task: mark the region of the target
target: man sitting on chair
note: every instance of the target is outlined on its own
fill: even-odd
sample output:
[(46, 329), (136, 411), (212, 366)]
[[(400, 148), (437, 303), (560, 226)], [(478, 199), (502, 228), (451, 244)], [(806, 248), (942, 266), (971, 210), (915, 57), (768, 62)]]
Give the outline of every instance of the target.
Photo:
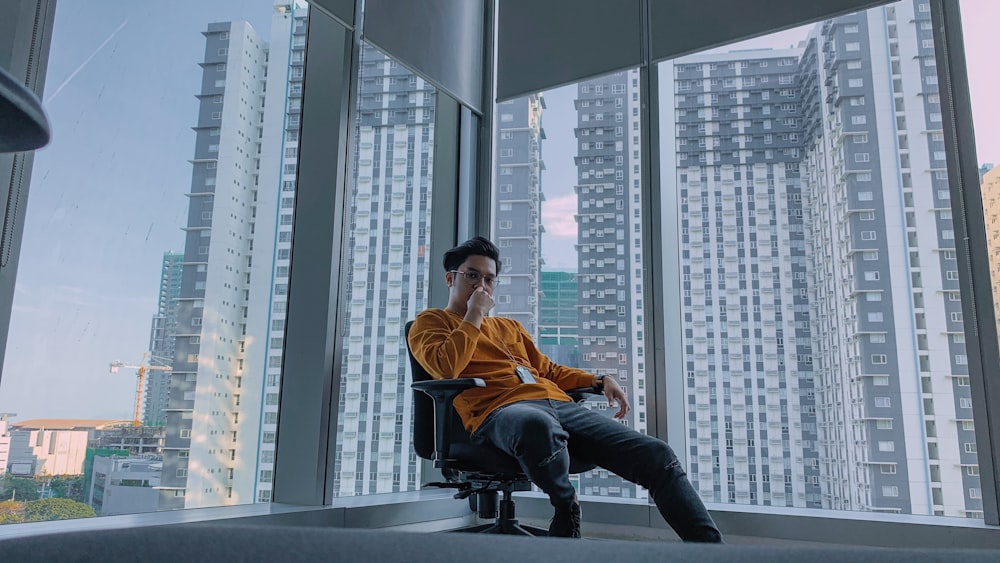
[(683, 541), (722, 542), (722, 537), (674, 453), (665, 442), (648, 436), (573, 402), (564, 390), (583, 387), (601, 388), (611, 406), (619, 406), (614, 418), (621, 419), (629, 412), (629, 403), (620, 385), (612, 377), (596, 376), (582, 370), (556, 364), (541, 354), (523, 327), (512, 319), (486, 316), (495, 304), (494, 294), (501, 265), (498, 248), (486, 238), (476, 237), (444, 253), (445, 279), (450, 289), (448, 307), (423, 311), (416, 318), (409, 335), (409, 346), (414, 356), (435, 379), (466, 377), (482, 378), (487, 386), (466, 390), (455, 399), (454, 406), (474, 440), (485, 441), (518, 460), (525, 474), (548, 495), (555, 511), (549, 530), (551, 536), (580, 537), (580, 506), (569, 478), (568, 440), (573, 440), (574, 457), (597, 465), (648, 489), (662, 515)]

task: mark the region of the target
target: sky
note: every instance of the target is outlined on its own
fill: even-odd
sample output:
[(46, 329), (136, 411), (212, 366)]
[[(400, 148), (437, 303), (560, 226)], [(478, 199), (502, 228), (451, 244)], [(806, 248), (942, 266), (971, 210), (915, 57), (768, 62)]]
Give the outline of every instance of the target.
[[(135, 387), (134, 370), (108, 373), (111, 360), (137, 363), (148, 348), (151, 317), (155, 313), (162, 253), (181, 249), (186, 212), (197, 105), (204, 46), (202, 32), (210, 22), (245, 19), (267, 36), (273, 0), (173, 0), (166, 2), (123, 0), (60, 0), (57, 11), (43, 103), (53, 128), (53, 142), (36, 153), (5, 361), (0, 382), (0, 412), (18, 413), (14, 420), (46, 417), (131, 418)], [(575, 180), (574, 87), (546, 92), (543, 188), (547, 199), (542, 210), (546, 233), (541, 248), (549, 269), (575, 269), (576, 203), (572, 188)], [(990, 58), (997, 52), (991, 24), (1000, 20), (1000, 3), (995, 0), (962, 0), (979, 159), (1000, 163), (1000, 106), (989, 97), (998, 87)], [(806, 34), (800, 29), (756, 40), (757, 46), (788, 47)]]
[[(573, 104), (577, 86), (571, 85), (544, 92), (546, 108), (541, 116), (547, 139), (542, 144), (542, 155), (546, 168), (542, 174), (542, 189), (546, 198), (541, 212), (545, 231), (541, 247), (546, 269), (576, 271), (577, 257), (574, 248), (577, 232), (573, 216), (577, 209), (573, 187), (577, 173), (573, 160), (576, 153), (576, 140), (572, 131), (576, 124), (576, 114)], [(996, 95), (1000, 88), (1000, 79), (995, 62), (999, 49), (993, 28), (1000, 19), (1000, 0), (960, 0), (978, 157), (980, 163), (991, 162), (1000, 165), (1000, 103), (996, 103)], [(755, 48), (783, 49), (795, 46), (808, 35), (813, 26), (808, 25), (714, 49), (708, 52), (722, 52)]]

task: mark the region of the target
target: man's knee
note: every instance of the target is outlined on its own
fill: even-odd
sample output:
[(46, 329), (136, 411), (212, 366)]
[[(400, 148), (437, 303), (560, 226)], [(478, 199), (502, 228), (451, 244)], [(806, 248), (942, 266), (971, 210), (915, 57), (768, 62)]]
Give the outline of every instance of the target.
[(556, 423), (552, 417), (543, 412), (525, 412), (519, 417), (518, 424), (519, 430), (525, 435), (532, 436), (545, 435), (549, 435), (558, 430), (563, 430)]
[(519, 429), (521, 433), (520, 441), (523, 446), (537, 452), (545, 451), (549, 453), (546, 457), (545, 463), (554, 455), (567, 448), (568, 434), (565, 430), (549, 417), (539, 415), (528, 417), (522, 421)]
[(661, 440), (653, 438), (649, 446), (649, 454), (652, 459), (648, 460), (658, 467), (670, 471), (678, 470), (683, 474), (683, 467), (673, 449), (665, 442)]
[(496, 431), (508, 436), (515, 456), (532, 458), (541, 464), (549, 462), (562, 451), (566, 449), (569, 434), (559, 425), (557, 420), (543, 409), (532, 408), (528, 405), (512, 405), (504, 410), (502, 418), (496, 420)]

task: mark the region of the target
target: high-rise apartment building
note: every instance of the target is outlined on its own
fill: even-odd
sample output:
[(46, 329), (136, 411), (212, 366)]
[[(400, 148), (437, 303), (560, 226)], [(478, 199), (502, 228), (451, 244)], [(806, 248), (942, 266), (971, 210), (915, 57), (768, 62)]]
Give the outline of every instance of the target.
[(727, 502), (977, 517), (982, 515), (943, 136), (929, 7), (925, 0), (907, 1), (819, 23), (798, 49), (736, 52), (688, 57), (669, 63), (660, 86), (674, 110), (672, 121), (660, 130), (676, 132), (661, 141), (676, 154), (675, 164), (663, 162), (664, 189), (673, 189), (680, 214), (680, 275), (687, 391), (688, 457), (691, 478), (705, 499)]
[[(267, 502), (271, 500), (277, 427), (279, 394), (288, 292), (304, 70), (308, 8), (302, 1), (276, 0), (271, 23), (264, 88), (265, 100), (259, 128), (254, 133), (259, 142), (260, 157), (256, 190), (253, 194), (254, 221), (251, 227), (253, 237), (249, 244), (249, 258), (246, 263), (249, 276), (245, 281), (249, 294), (245, 321), (243, 381), (246, 390), (237, 401), (249, 400), (246, 413), (240, 415), (239, 423), (250, 435), (245, 437), (249, 449), (245, 458), (247, 471), (253, 474), (248, 480), (256, 482), (256, 491), (243, 502)], [(256, 468), (251, 458), (256, 453)]]
[(810, 314), (823, 508), (982, 517), (966, 353), (938, 83), (929, 5), (926, 0), (911, 0), (823, 22), (810, 36), (800, 67), (803, 147), (802, 172), (804, 219), (810, 275)]
[(690, 479), (706, 501), (787, 506), (818, 506), (814, 411), (809, 345), (808, 306), (799, 163), (797, 76), (798, 50), (745, 52), (687, 57), (676, 62), (671, 95), (674, 120), (660, 129), (674, 132), (675, 160), (661, 165), (665, 186), (674, 186), (680, 217), (680, 263), (676, 272), (665, 269), (665, 275), (681, 278), (681, 303)]
[[(579, 83), (577, 87), (577, 157), (577, 245), (578, 267), (576, 278), (578, 289), (580, 366), (593, 372), (613, 375), (632, 398), (632, 410), (621, 422), (639, 430), (645, 430), (645, 408), (642, 300), (641, 195), (640, 191), (639, 72), (631, 69)], [(635, 485), (603, 470), (595, 470), (580, 475), (581, 493), (632, 498), (644, 495)], [(588, 405), (612, 415), (606, 401), (591, 401)]]
[(503, 285), (497, 292), (497, 304), (492, 314), (511, 318), (521, 323), (530, 335), (537, 338), (539, 333), (539, 293), (543, 261), (541, 257), (541, 236), (544, 231), (541, 221), (541, 207), (544, 197), (541, 186), (541, 173), (544, 168), (542, 157), (542, 142), (545, 136), (542, 126), (542, 114), (545, 106), (542, 94), (535, 94), (499, 103), (496, 107), (496, 181), (494, 213), (494, 241), (500, 249), (503, 265), (501, 273)]
[(356, 115), (356, 148), (352, 164), (354, 173), (348, 252), (351, 256), (346, 300), (348, 317), (344, 325), (343, 357), (333, 495), (344, 496), (415, 490), (419, 487), (419, 464), (412, 450), (412, 399), (407, 376), (407, 355), (402, 326), (427, 307), (427, 290), (432, 271), (440, 272), (439, 258), (428, 256), (436, 90), (429, 84), (367, 44), (362, 49)]
[[(152, 318), (149, 349), (150, 353), (149, 365), (170, 366), (173, 360), (177, 325), (177, 311), (180, 295), (182, 268), (184, 257), (183, 252), (165, 252), (163, 258), (157, 312)], [(149, 370), (146, 375), (147, 379), (144, 392), (142, 420), (143, 426), (165, 426), (171, 378), (169, 374), (163, 370)]]
[(270, 500), (270, 496), (290, 247), (307, 8), (301, 2), (278, 2), (272, 19), (270, 44), (244, 21), (208, 24), (206, 40), (192, 176), (175, 341), (160, 495), (160, 509), (189, 508)]

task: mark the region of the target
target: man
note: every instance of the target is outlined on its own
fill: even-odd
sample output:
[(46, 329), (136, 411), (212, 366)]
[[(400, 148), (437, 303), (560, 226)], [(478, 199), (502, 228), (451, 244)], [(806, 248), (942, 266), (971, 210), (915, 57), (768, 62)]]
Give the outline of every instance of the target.
[(445, 280), (450, 289), (446, 309), (428, 309), (417, 316), (409, 334), (409, 346), (414, 356), (435, 379), (478, 377), (486, 381), (486, 387), (470, 389), (457, 396), (454, 405), (474, 439), (485, 441), (517, 459), (527, 476), (548, 495), (555, 511), (549, 530), (551, 536), (580, 537), (580, 506), (569, 478), (568, 440), (573, 439), (575, 458), (593, 463), (647, 488), (664, 518), (684, 541), (719, 542), (723, 539), (670, 447), (664, 442), (638, 432), (573, 402), (564, 390), (583, 387), (601, 388), (611, 406), (619, 406), (614, 418), (621, 419), (629, 412), (629, 403), (620, 385), (611, 377), (594, 376), (582, 370), (556, 364), (540, 353), (522, 326), (514, 320), (487, 316), (495, 304), (494, 293), (501, 265), (498, 248), (488, 240), (478, 236), (444, 253)]

